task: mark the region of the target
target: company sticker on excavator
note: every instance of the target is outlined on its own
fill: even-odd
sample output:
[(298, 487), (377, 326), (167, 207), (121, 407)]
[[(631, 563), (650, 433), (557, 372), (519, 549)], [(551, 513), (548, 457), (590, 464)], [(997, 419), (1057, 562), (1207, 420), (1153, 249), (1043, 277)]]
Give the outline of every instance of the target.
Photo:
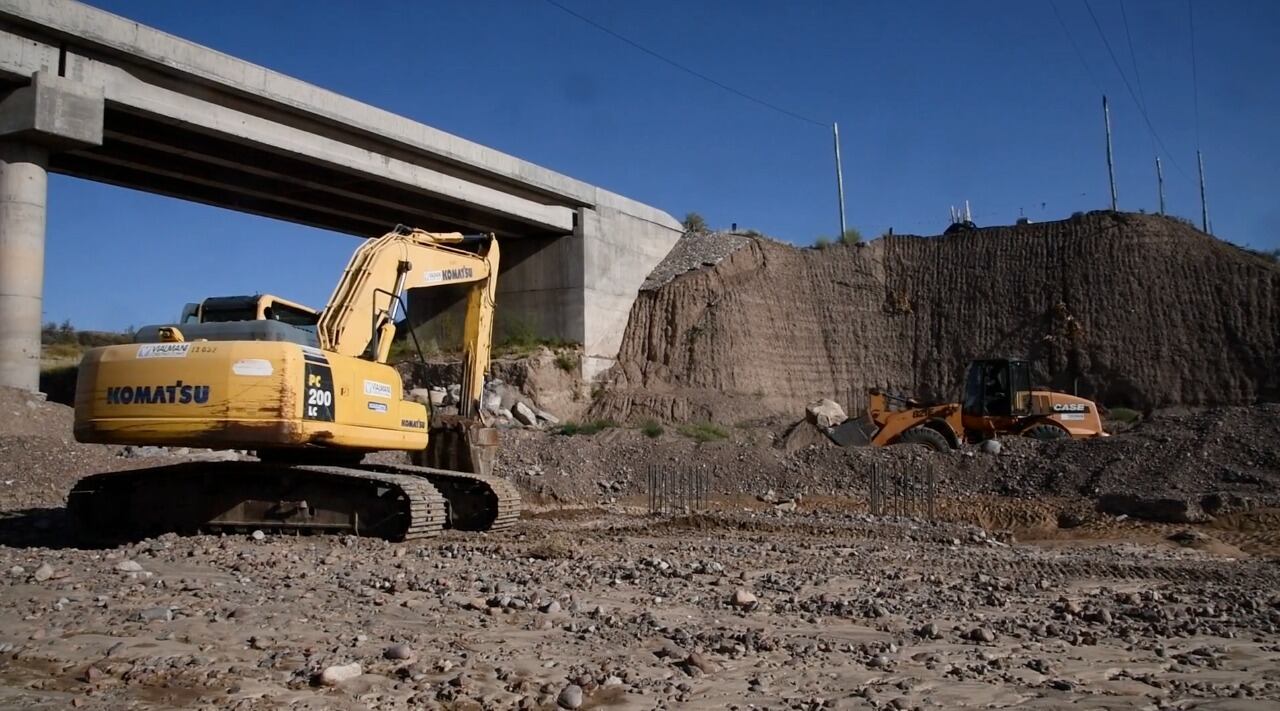
[(304, 410), (303, 419), (333, 422), (335, 418), (334, 392), (331, 369), (327, 366), (306, 362), (305, 367)]
[(424, 274), (424, 283), (438, 283), (456, 280), (473, 278), (473, 272), (472, 268), (468, 266), (461, 267), (427, 271)]
[(390, 399), (393, 393), (392, 385), (372, 380), (363, 380), (364, 393), (366, 396)]
[(144, 358), (185, 358), (192, 344), (183, 342), (185, 343), (167, 343), (145, 344), (139, 346), (136, 357), (141, 359)]

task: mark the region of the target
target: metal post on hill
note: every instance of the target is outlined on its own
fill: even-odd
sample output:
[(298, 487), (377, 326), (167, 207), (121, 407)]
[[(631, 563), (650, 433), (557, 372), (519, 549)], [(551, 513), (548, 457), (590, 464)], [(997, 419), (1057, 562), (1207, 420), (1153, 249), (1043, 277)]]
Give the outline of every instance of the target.
[(1161, 160), (1158, 156), (1155, 159), (1156, 174), (1157, 176), (1159, 207), (1159, 215), (1165, 215), (1165, 202), (1164, 183)]
[(1206, 196), (1204, 166), (1202, 153), (1197, 149), (1197, 156), (1199, 171), (1199, 185), (1202, 208), (1202, 231), (1209, 234), (1209, 222)]
[(845, 206), (842, 172), (842, 166), (838, 123), (833, 122), (833, 132), (838, 198), (840, 229), (838, 236), (838, 241), (843, 239), (846, 229)]
[(1106, 134), (1106, 157), (1110, 183), (1111, 205), (1111, 210), (1116, 212), (1117, 208), (1117, 194), (1114, 170), (1112, 145), (1111, 126), (1109, 114), (1109, 103), (1106, 95), (1104, 93), (1103, 100), (1104, 119)]

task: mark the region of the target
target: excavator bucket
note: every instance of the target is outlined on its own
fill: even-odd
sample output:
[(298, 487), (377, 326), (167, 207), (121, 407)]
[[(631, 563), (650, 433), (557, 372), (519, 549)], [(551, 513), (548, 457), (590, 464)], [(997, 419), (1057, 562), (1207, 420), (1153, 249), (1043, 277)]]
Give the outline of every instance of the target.
[(841, 447), (857, 447), (870, 445), (878, 429), (868, 413), (856, 418), (850, 418), (829, 431), (829, 438)]
[(497, 430), (475, 419), (456, 416), (433, 416), (426, 450), (412, 453), (413, 464), (434, 468), (489, 476), (493, 473), (499, 439)]

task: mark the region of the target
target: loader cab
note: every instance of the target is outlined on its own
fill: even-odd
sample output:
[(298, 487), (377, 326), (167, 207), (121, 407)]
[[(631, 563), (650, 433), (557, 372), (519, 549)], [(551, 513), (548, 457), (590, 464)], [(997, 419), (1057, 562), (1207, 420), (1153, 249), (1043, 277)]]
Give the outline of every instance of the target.
[(1024, 417), (1031, 414), (1032, 399), (1031, 393), (1030, 367), (1028, 361), (1003, 359), (984, 359), (971, 362), (967, 373), (963, 409), (966, 415), (986, 417)]
[(255, 321), (277, 321), (315, 334), (320, 313), (303, 305), (269, 294), (258, 294), (249, 296), (211, 297), (199, 303), (188, 303), (184, 308), (180, 324), (203, 323), (221, 323)]

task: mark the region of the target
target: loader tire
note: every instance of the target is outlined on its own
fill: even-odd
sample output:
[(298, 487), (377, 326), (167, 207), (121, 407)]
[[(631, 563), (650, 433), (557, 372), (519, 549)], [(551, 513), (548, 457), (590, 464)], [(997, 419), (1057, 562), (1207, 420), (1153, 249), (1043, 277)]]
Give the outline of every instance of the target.
[(950, 450), (950, 446), (945, 436), (936, 430), (925, 426), (916, 426), (903, 433), (898, 439), (898, 443), (905, 444), (919, 444), (924, 445), (936, 451), (942, 452)]
[(1031, 427), (1023, 431), (1021, 435), (1031, 438), (1043, 441), (1048, 441), (1064, 439), (1069, 436), (1067, 432), (1061, 428), (1053, 425), (1045, 424), (1039, 424)]

